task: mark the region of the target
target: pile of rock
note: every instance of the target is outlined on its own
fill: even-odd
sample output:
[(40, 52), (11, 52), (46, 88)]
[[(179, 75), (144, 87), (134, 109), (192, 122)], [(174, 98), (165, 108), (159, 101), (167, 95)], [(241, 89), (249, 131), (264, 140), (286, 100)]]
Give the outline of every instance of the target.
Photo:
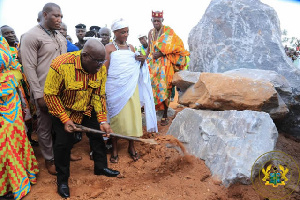
[[(228, 75), (227, 71), (243, 69), (242, 74), (238, 71), (230, 72), (241, 75), (243, 77), (250, 75), (255, 81), (255, 76), (262, 80), (266, 80), (272, 82), (281, 98), (289, 110), (289, 114), (277, 122), (277, 126), (284, 131), (299, 138), (300, 138), (300, 70), (294, 67), (290, 58), (287, 57), (281, 41), (281, 33), (279, 20), (275, 10), (271, 7), (263, 3), (259, 0), (212, 0), (201, 20), (190, 32), (188, 41), (191, 54), (191, 59), (189, 69), (190, 71), (199, 72), (224, 73)], [(272, 75), (268, 75), (269, 71), (276, 76), (281, 76), (278, 80), (284, 80), (284, 90), (279, 92), (276, 80), (272, 81)], [(250, 69), (258, 69), (261, 71), (250, 71)], [(281, 114), (275, 118), (284, 116)], [(283, 82), (278, 82), (279, 86)], [(261, 70), (268, 70), (264, 72)]]
[(279, 20), (274, 9), (258, 0), (212, 0), (201, 20), (191, 31), (189, 36), (190, 64), (190, 71), (181, 71), (174, 75), (173, 82), (180, 90), (179, 103), (189, 107), (177, 114), (167, 134), (172, 134), (185, 144), (188, 152), (204, 160), (214, 176), (221, 180), (224, 185), (228, 186), (236, 182), (250, 184), (251, 168), (256, 158), (265, 153), (274, 150), (278, 134), (274, 121), (284, 131), (300, 138), (300, 70), (294, 67), (290, 60), (286, 55), (281, 40), (281, 33)]

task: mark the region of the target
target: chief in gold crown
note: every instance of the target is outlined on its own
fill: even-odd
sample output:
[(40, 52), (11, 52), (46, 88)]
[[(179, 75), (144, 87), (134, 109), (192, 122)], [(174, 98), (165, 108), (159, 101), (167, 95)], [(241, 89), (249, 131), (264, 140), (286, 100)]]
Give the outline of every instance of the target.
[(147, 52), (147, 61), (149, 65), (150, 74), (151, 82), (156, 109), (160, 110), (164, 110), (163, 116), (161, 120), (161, 125), (164, 126), (168, 124), (167, 112), (168, 110), (170, 99), (172, 87), (172, 82), (173, 76), (175, 72), (183, 69), (187, 64), (186, 56), (189, 56), (189, 52), (185, 50), (184, 45), (182, 41), (179, 36), (175, 33), (173, 29), (168, 26), (162, 24), (164, 20), (163, 15), (163, 11), (152, 11), (152, 22), (154, 28), (149, 31), (148, 36), (148, 42), (149, 46)]

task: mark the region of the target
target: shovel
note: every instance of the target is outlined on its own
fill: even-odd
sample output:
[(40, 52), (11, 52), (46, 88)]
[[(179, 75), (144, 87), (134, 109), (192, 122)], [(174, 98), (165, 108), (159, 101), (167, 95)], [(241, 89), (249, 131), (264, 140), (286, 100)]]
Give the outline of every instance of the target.
[[(137, 142), (142, 142), (150, 144), (159, 144), (153, 139), (145, 139), (128, 136), (124, 136), (116, 133), (110, 133), (111, 136), (120, 138), (130, 140), (139, 141)], [(80, 125), (76, 125), (77, 129), (76, 131), (88, 132), (91, 133), (101, 134), (105, 134), (107, 133), (99, 130), (93, 129)]]

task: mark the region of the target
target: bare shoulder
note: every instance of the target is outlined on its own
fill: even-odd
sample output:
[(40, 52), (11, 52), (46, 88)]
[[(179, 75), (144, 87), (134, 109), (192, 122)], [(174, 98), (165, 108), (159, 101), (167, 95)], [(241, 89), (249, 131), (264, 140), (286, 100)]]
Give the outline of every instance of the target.
[(108, 54), (109, 54), (117, 49), (115, 47), (112, 43), (108, 43), (110, 44), (105, 45), (105, 49)]
[(106, 44), (105, 47), (107, 49), (109, 49), (114, 46), (112, 43), (108, 43), (110, 44)]
[(133, 45), (129, 44), (128, 44), (131, 50), (131, 51), (135, 52)]

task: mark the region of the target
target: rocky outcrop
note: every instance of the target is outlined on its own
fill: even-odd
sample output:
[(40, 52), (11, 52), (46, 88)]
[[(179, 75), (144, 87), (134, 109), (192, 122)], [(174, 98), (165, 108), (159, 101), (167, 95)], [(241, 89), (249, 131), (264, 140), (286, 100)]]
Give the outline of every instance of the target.
[(288, 81), (292, 89), (291, 104), (287, 104), (290, 112), (284, 120), (281, 120), (281, 128), (285, 131), (298, 135), (300, 137), (300, 102), (300, 70), (293, 66), (290, 60), (286, 55), (281, 42), (281, 36), (280, 23), (277, 15), (274, 9), (258, 0), (212, 0), (201, 20), (190, 32), (188, 42), (191, 53), (191, 59), (189, 69), (190, 71), (221, 73), (229, 70), (241, 68), (270, 70), (275, 71), (284, 76)]
[(174, 136), (184, 144), (188, 153), (194, 155), (199, 158), (205, 160), (206, 165), (208, 166), (213, 176), (220, 180), (227, 187), (237, 182), (245, 184), (250, 184), (251, 170), (252, 166), (257, 158), (264, 153), (274, 150), (278, 135), (276, 127), (269, 115), (263, 112), (249, 111), (204, 111), (187, 108), (177, 114), (171, 125), (167, 134)]
[(269, 82), (256, 81), (248, 78), (238, 77), (223, 74), (205, 73), (201, 73), (199, 80), (196, 84), (190, 87), (179, 99), (179, 103), (196, 109), (225, 110), (246, 110), (263, 111), (269, 113), (274, 118), (282, 118), (288, 111), (285, 104), (281, 101), (279, 102), (277, 93), (272, 84)]
[(172, 84), (176, 86), (176, 87), (180, 89), (180, 92), (181, 94), (185, 92), (190, 86), (194, 84), (199, 80), (200, 72), (192, 72), (185, 70), (181, 70), (183, 71), (176, 72), (173, 77), (172, 82)]

